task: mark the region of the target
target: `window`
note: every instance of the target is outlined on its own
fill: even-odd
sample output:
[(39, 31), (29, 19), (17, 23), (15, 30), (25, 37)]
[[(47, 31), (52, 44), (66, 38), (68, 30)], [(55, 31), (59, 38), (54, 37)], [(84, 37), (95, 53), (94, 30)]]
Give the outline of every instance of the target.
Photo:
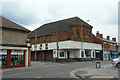
[(88, 31), (86, 31), (86, 35), (88, 35)]
[(0, 65), (7, 65), (7, 50), (0, 50)]
[(76, 35), (77, 38), (79, 38), (79, 30), (77, 30)]
[(68, 40), (70, 40), (70, 37), (68, 37)]
[(64, 55), (65, 57), (64, 52), (60, 52), (60, 57), (64, 57)]
[(81, 51), (81, 56), (83, 59), (84, 55), (84, 51)]
[(18, 52), (18, 65), (22, 65), (24, 61), (24, 54), (21, 50), (21, 52)]
[(85, 31), (83, 31), (83, 35), (85, 35)]
[(89, 49), (85, 50), (86, 59), (87, 58), (91, 58), (91, 50), (87, 50)]
[(93, 59), (95, 56), (95, 54), (93, 50)]
[(17, 65), (23, 65), (24, 63), (24, 51), (16, 50), (15, 50), (11, 52), (11, 65), (14, 65), (12, 66)]

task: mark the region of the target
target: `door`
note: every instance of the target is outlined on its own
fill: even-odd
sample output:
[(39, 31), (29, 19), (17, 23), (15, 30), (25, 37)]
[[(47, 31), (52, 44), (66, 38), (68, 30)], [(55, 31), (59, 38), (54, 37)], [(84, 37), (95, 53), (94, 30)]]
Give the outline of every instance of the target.
[(70, 54), (68, 50), (67, 53), (67, 58), (70, 58)]

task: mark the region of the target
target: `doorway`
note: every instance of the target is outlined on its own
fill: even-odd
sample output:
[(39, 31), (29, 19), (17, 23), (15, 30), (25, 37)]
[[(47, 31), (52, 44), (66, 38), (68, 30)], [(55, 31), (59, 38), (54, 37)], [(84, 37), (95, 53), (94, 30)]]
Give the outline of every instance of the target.
[(70, 58), (70, 53), (71, 52), (67, 51), (67, 58)]

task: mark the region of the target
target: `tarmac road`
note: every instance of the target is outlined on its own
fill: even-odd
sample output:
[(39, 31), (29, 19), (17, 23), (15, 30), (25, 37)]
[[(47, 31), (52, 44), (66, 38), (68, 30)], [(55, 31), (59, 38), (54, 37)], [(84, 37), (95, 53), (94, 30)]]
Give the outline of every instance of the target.
[[(34, 61), (36, 62), (32, 62), (32, 66), (28, 68), (22, 68), (8, 69), (4, 69), (2, 75), (3, 78), (72, 78), (74, 77), (69, 74), (74, 70), (79, 68), (80, 69), (88, 67), (95, 66), (95, 61), (90, 61), (80, 62), (76, 62), (62, 63), (58, 63), (46, 62)], [(102, 61), (102, 65), (106, 64), (110, 64), (110, 62), (106, 61)]]

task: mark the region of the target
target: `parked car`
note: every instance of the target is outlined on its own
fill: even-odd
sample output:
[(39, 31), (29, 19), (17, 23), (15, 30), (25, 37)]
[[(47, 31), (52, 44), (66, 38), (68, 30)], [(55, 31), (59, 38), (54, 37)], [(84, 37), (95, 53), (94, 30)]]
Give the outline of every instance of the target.
[(112, 65), (118, 68), (120, 68), (120, 62), (119, 58), (115, 58), (117, 59), (113, 59), (111, 63), (112, 63)]

